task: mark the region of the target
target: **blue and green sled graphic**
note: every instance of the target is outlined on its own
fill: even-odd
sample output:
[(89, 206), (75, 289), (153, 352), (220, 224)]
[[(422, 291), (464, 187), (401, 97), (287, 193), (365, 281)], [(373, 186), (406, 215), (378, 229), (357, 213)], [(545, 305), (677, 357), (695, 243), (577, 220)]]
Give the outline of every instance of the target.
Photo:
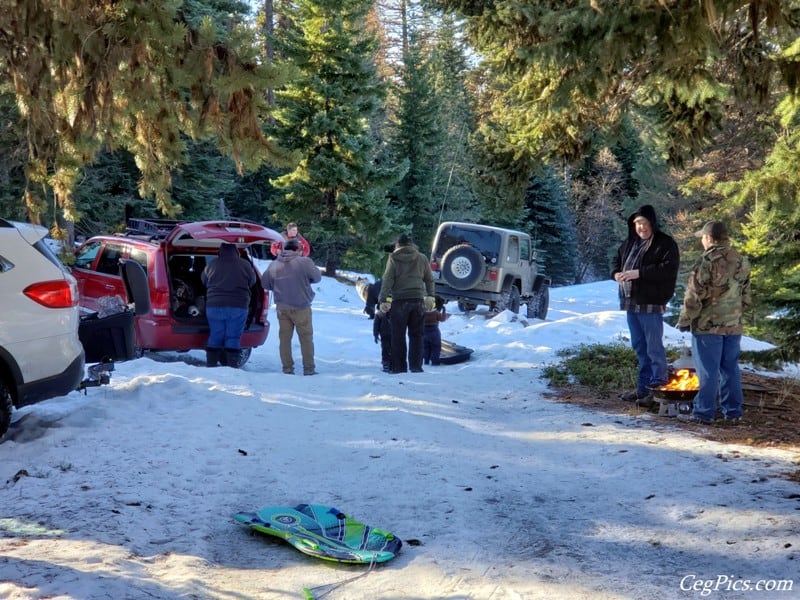
[(241, 512), (233, 515), (234, 519), (256, 531), (281, 538), (302, 552), (321, 559), (344, 563), (371, 564), (388, 561), (398, 553), (402, 545), (402, 541), (391, 533), (364, 524), (329, 506), (310, 504), (301, 504), (294, 507), (278, 506), (264, 507), (254, 513)]

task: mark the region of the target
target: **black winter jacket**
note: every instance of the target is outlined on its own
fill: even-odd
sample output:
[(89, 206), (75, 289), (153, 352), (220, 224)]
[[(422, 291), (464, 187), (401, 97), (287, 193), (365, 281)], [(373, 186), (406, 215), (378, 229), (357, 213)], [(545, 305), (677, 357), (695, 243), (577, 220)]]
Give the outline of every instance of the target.
[[(673, 238), (660, 230), (654, 207), (645, 204), (628, 218), (628, 238), (619, 248), (615, 258), (611, 274), (612, 280), (615, 274), (623, 270), (624, 261), (630, 247), (638, 241), (639, 237), (635, 229), (634, 220), (638, 215), (648, 219), (653, 227), (653, 242), (643, 257), (639, 269), (639, 278), (632, 281), (631, 301), (638, 306), (651, 305), (667, 305), (674, 295), (679, 266), (679, 249)], [(620, 302), (624, 300), (622, 289), (620, 287)]]

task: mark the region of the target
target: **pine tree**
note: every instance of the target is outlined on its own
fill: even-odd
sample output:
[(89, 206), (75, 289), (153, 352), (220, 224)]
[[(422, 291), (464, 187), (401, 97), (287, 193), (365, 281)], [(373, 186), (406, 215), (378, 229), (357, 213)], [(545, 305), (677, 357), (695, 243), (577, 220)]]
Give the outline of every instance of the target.
[(444, 150), (437, 164), (435, 197), (437, 201), (441, 220), (481, 220), (481, 208), (474, 191), (474, 157), (470, 148), (470, 140), (478, 125), (474, 107), (473, 71), (468, 58), (473, 52), (464, 39), (463, 33), (464, 25), (463, 21), (446, 14), (428, 20), (429, 26), (420, 33), (432, 41), (430, 63), (434, 79), (435, 93), (440, 105), (439, 127), (444, 137)]
[(794, 1), (780, 0), (741, 2), (736, 0), (672, 3), (665, 2), (555, 1), (524, 0), (515, 4), (477, 0), (429, 0), (433, 6), (456, 11), (467, 18), (472, 40), (496, 73), (503, 73), (509, 81), (502, 103), (497, 103), (494, 118), (506, 125), (517, 143), (538, 154), (557, 154), (577, 160), (589, 150), (597, 128), (611, 128), (631, 109), (647, 115), (665, 141), (665, 149), (674, 165), (700, 153), (720, 126), (726, 105), (732, 95), (759, 103), (767, 100), (779, 74), (792, 91), (800, 87), (800, 62), (795, 41), (800, 30)]
[(24, 133), (19, 126), (19, 115), (12, 92), (3, 85), (0, 89), (0, 213), (6, 218), (14, 220), (24, 220), (25, 212), (20, 202), (20, 190), (24, 188), (25, 180), (25, 166), (27, 153), (24, 141)]
[[(800, 131), (798, 127), (797, 105), (786, 102), (782, 107), (785, 126), (791, 126), (776, 144), (763, 167), (746, 175), (740, 182), (721, 184), (719, 189), (728, 195), (730, 210), (745, 208), (748, 212), (740, 228), (746, 239), (741, 250), (751, 258), (751, 278), (755, 308), (754, 315), (761, 315), (757, 320), (750, 314), (747, 324), (752, 332), (764, 334), (778, 345), (783, 359), (793, 361), (800, 359), (800, 237), (800, 174), (796, 166), (800, 161)], [(728, 212), (727, 219), (731, 225), (733, 238), (739, 233), (734, 212)]]
[(390, 208), (386, 193), (403, 175), (403, 170), (394, 165), (381, 163), (370, 126), (370, 117), (379, 107), (384, 95), (383, 85), (377, 80), (373, 56), (376, 44), (375, 37), (364, 25), (372, 3), (368, 0), (301, 0), (281, 5), (280, 27), (275, 30), (276, 57), (293, 65), (297, 74), (286, 86), (276, 92), (275, 134), (286, 147), (299, 155), (300, 159), (296, 168), (274, 179), (273, 184), (285, 194), (276, 204), (276, 220), (298, 222), (304, 234), (311, 242), (315, 256), (326, 264), (326, 274), (333, 275), (339, 266), (376, 270), (383, 259), (382, 246), (394, 235), (397, 216)]
[(393, 141), (394, 156), (408, 162), (408, 171), (392, 191), (392, 202), (397, 209), (402, 223), (419, 243), (432, 239), (437, 225), (438, 211), (438, 199), (435, 195), (437, 175), (444, 149), (444, 137), (439, 127), (441, 106), (434, 89), (430, 64), (425, 60), (421, 45), (413, 34), (410, 47), (406, 55), (398, 94), (399, 102), (396, 120), (396, 136)]
[(39, 222), (50, 189), (68, 221), (79, 215), (71, 194), (83, 168), (106, 144), (112, 152), (122, 147), (133, 155), (141, 175), (138, 184), (141, 197), (154, 197), (160, 210), (171, 216), (179, 212), (170, 195), (173, 170), (184, 163), (188, 139), (213, 139), (220, 151), (232, 157), (240, 173), (268, 161), (277, 162), (289, 160), (276, 145), (264, 137), (260, 124), (267, 113), (262, 90), (280, 81), (282, 73), (262, 61), (251, 29), (244, 26), (245, 3), (223, 0), (194, 0), (186, 3), (155, 0), (123, 0), (111, 3), (41, 0), (35, 3), (19, 2), (0, 10), (0, 46), (6, 70), (16, 83), (15, 92), (28, 142), (25, 197), (30, 220)]
[(554, 285), (567, 285), (575, 283), (578, 251), (576, 234), (569, 210), (567, 196), (563, 181), (556, 176), (552, 168), (546, 167), (531, 177), (525, 198), (525, 209), (526, 215), (522, 223), (522, 229), (530, 232), (535, 246), (537, 261)]

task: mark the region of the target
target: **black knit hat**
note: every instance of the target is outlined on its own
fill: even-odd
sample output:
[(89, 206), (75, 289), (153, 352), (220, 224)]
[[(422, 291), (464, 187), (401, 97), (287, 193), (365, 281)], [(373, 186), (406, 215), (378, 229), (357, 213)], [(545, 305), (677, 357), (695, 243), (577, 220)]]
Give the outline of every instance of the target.
[(398, 237), (396, 244), (398, 246), (408, 246), (413, 244), (412, 238), (408, 234), (404, 233)]

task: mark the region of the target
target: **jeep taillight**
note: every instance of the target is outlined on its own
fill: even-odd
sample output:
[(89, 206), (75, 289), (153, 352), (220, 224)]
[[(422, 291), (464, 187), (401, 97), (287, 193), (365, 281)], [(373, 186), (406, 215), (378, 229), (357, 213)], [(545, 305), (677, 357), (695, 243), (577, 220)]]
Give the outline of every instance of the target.
[(434, 259), (433, 258), (430, 262), (430, 267), (432, 271), (439, 271), (439, 266), (436, 260)]
[(69, 308), (78, 305), (78, 297), (77, 290), (68, 280), (58, 280), (41, 282), (29, 285), (22, 291), (26, 296), (43, 306), (50, 308)]
[(487, 275), (488, 280), (492, 281), (496, 281), (498, 278), (498, 271), (494, 269), (489, 269)]

